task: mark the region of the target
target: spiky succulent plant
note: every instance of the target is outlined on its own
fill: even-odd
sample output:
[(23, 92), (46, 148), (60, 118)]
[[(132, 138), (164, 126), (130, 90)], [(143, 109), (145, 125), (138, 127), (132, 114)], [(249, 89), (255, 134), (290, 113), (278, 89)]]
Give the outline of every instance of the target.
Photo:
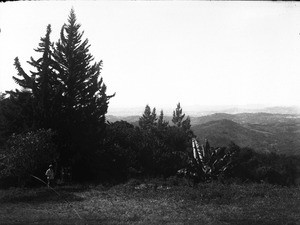
[[(193, 155), (192, 159), (188, 162), (188, 167), (183, 170), (185, 171), (184, 175), (189, 177), (197, 181), (210, 181), (216, 179), (218, 179), (221, 175), (225, 175), (229, 173), (233, 169), (236, 164), (236, 157), (235, 157), (238, 153), (239, 149), (236, 145), (232, 145), (227, 148), (216, 148), (210, 147), (208, 140), (205, 140), (205, 144), (200, 146), (196, 138), (193, 138), (192, 141)], [(179, 173), (183, 171), (182, 169)]]

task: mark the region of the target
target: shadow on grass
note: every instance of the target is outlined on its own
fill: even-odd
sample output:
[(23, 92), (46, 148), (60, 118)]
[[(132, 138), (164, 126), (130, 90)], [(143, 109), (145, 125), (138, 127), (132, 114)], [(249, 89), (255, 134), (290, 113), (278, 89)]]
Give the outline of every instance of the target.
[(8, 190), (3, 193), (0, 192), (0, 202), (5, 203), (21, 203), (19, 202), (28, 203), (32, 203), (53, 202), (70, 202), (83, 201), (84, 199), (83, 197), (79, 196), (74, 193), (71, 193), (74, 191), (68, 190), (69, 189), (64, 190), (60, 188), (55, 190), (57, 193), (50, 189), (45, 187), (46, 188), (30, 189), (23, 189), (19, 188)]

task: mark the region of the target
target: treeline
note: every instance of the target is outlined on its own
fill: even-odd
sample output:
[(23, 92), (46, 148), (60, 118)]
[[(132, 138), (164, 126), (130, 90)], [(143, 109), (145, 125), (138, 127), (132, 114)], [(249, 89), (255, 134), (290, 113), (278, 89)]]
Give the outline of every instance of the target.
[(163, 110), (157, 117), (155, 107), (151, 112), (151, 108), (147, 105), (143, 114), (139, 120), (139, 126), (135, 126), (124, 121), (118, 121), (110, 124), (107, 128), (107, 136), (105, 140), (105, 154), (102, 171), (106, 171), (105, 167), (110, 169), (106, 173), (111, 177), (126, 179), (132, 177), (168, 177), (176, 174), (178, 170), (185, 166), (188, 158), (188, 153), (191, 148), (191, 139), (194, 135), (190, 129), (190, 121), (189, 117), (185, 118), (185, 114), (182, 113), (182, 109), (179, 102), (174, 112), (173, 119), (171, 125), (163, 119)]
[[(53, 164), (56, 172), (56, 179), (63, 179), (64, 174), (68, 173), (68, 179), (74, 181), (120, 182), (132, 178), (184, 176), (196, 182), (207, 182), (212, 180), (250, 182), (266, 182), (284, 185), (293, 185), (297, 176), (297, 167), (300, 158), (293, 158), (272, 154), (260, 154), (248, 148), (240, 148), (234, 144), (218, 148), (210, 147), (207, 141), (204, 148), (208, 156), (204, 161), (195, 163), (195, 159), (192, 147), (192, 141), (196, 138), (191, 130), (190, 118), (184, 114), (180, 104), (174, 109), (171, 125), (164, 120), (164, 115), (162, 109), (157, 115), (156, 108), (151, 109), (147, 104), (137, 127), (125, 121), (110, 123), (105, 118), (110, 100), (114, 95), (106, 95), (106, 87), (100, 74), (102, 67), (102, 61), (94, 63), (94, 58), (89, 52), (88, 40), (82, 40), (83, 33), (79, 31), (80, 26), (76, 21), (75, 13), (72, 9), (67, 23), (62, 26), (60, 38), (56, 43), (50, 41), (51, 28), (49, 24), (45, 34), (35, 51), (41, 55), (37, 60), (32, 58), (27, 62), (34, 68), (29, 74), (25, 72), (18, 58), (14, 61), (18, 76), (12, 77), (22, 90), (8, 91), (0, 96), (0, 186), (19, 185), (32, 185), (38, 181), (32, 179), (32, 175), (43, 179), (45, 171), (49, 164)], [(186, 171), (179, 175), (178, 171)]]
[[(168, 177), (176, 175), (177, 171), (186, 166), (191, 150), (191, 139), (194, 135), (190, 129), (190, 119), (184, 115), (179, 102), (174, 112), (173, 119), (171, 125), (164, 120), (163, 110), (158, 117), (155, 108), (152, 109), (147, 105), (143, 114), (139, 120), (139, 125), (135, 126), (125, 121), (119, 121), (112, 123), (107, 122), (103, 139), (99, 138), (101, 143), (92, 156), (88, 149), (80, 155), (81, 159), (75, 158), (79, 156), (70, 155), (70, 159), (74, 160), (74, 164), (63, 164), (60, 151), (61, 139), (58, 132), (51, 129), (41, 129), (29, 131), (25, 131), (18, 134), (12, 134), (5, 143), (2, 150), (2, 163), (0, 167), (0, 180), (8, 185), (33, 185), (34, 181), (31, 176), (44, 177), (45, 170), (50, 163), (54, 164), (57, 174), (56, 179), (62, 179), (61, 169), (65, 167), (70, 167), (74, 181), (120, 182), (132, 178), (141, 178)], [(89, 164), (88, 168), (77, 163), (83, 160)], [(83, 169), (86, 175), (81, 177)]]
[[(157, 117), (155, 108), (152, 109), (147, 105), (143, 114), (139, 120), (138, 127), (124, 121), (119, 121), (112, 123), (107, 123), (104, 137), (101, 144), (93, 156), (85, 159), (89, 162), (89, 172), (81, 181), (113, 182), (113, 183), (125, 181), (131, 178), (153, 178), (158, 177), (163, 178), (184, 176), (195, 184), (199, 182), (209, 182), (215, 180), (225, 183), (236, 182), (264, 182), (289, 186), (294, 184), (298, 175), (297, 168), (300, 158), (274, 154), (259, 153), (249, 148), (241, 148), (233, 143), (224, 147), (211, 147), (208, 140), (201, 146), (206, 153), (205, 159), (197, 163), (193, 152), (192, 141), (195, 137), (190, 128), (190, 119), (183, 114), (179, 103), (173, 114), (172, 124), (170, 124), (164, 120), (163, 110)], [(25, 183), (30, 185), (35, 182), (29, 175), (33, 174), (43, 178), (45, 169), (50, 161), (55, 164), (57, 172), (65, 165), (61, 164), (59, 152), (60, 139), (57, 133), (51, 130), (40, 129), (33, 131), (14, 134), (7, 140), (4, 162), (0, 168), (2, 180), (20, 185)], [(78, 180), (76, 173), (81, 174), (82, 167), (77, 164), (68, 164), (71, 168), (74, 181)], [(61, 178), (59, 173), (56, 178)]]

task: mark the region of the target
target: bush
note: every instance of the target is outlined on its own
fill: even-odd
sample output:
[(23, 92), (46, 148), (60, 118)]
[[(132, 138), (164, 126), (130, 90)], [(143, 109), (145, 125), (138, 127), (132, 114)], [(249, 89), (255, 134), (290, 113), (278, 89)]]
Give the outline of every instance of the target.
[(118, 121), (107, 126), (107, 133), (104, 148), (100, 153), (101, 165), (97, 170), (102, 172), (104, 176), (122, 181), (129, 178), (146, 177), (168, 177), (176, 174), (177, 170), (184, 166), (187, 156), (187, 152), (189, 144), (189, 136), (184, 130), (178, 127), (173, 127), (167, 126), (162, 129), (155, 127), (145, 130), (123, 121)]
[(7, 143), (7, 148), (5, 154), (4, 167), (0, 172), (0, 176), (2, 179), (6, 179), (9, 177), (18, 179), (18, 185), (23, 185), (28, 184), (29, 179), (31, 174), (32, 175), (38, 176), (43, 178), (45, 171), (50, 163), (52, 163), (57, 159), (56, 148), (54, 142), (53, 143), (54, 133), (50, 130), (39, 129), (39, 130), (11, 136)]
[(265, 182), (273, 184), (286, 185), (286, 186), (293, 185), (297, 175), (297, 165), (299, 164), (300, 160), (296, 157), (280, 155), (273, 153), (267, 154), (255, 152), (255, 151), (249, 148), (242, 148), (239, 154), (238, 159), (238, 164), (234, 172), (233, 177), (237, 177), (244, 181), (250, 180), (256, 182)]

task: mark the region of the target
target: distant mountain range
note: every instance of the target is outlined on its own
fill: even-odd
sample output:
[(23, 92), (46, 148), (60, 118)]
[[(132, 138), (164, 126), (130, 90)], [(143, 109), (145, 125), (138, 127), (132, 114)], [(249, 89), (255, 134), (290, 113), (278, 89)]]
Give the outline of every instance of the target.
[(224, 108), (219, 110), (217, 109), (212, 109), (208, 111), (203, 111), (202, 113), (206, 114), (221, 113), (235, 114), (242, 113), (262, 113), (281, 114), (300, 114), (300, 108), (295, 106), (287, 107), (278, 107), (280, 106), (272, 107), (259, 107), (251, 106), (253, 107), (248, 106), (250, 107), (238, 107)]
[[(300, 114), (300, 106), (294, 106), (284, 107), (280, 106), (272, 107), (268, 107), (256, 105), (249, 105), (247, 106), (183, 106), (183, 109), (186, 114), (194, 117), (209, 115), (216, 113), (238, 114), (241, 113), (261, 113), (282, 114)], [(145, 108), (145, 106), (141, 107), (137, 107), (119, 108), (109, 108), (109, 115), (120, 116), (122, 117), (136, 115), (142, 115)], [(164, 114), (171, 116), (174, 108), (164, 108)], [(157, 108), (157, 112), (159, 112), (161, 108)]]
[[(207, 138), (212, 146), (225, 146), (232, 141), (241, 147), (249, 147), (257, 151), (264, 152), (275, 152), (280, 154), (293, 155), (300, 155), (300, 114), (287, 114), (255, 113), (240, 113), (236, 114), (218, 113), (196, 117), (191, 117), (191, 128), (201, 143)], [(108, 116), (107, 118), (110, 122), (114, 122), (118, 120), (123, 120), (138, 126), (138, 120), (140, 116), (130, 116), (124, 117)], [(172, 124), (171, 120), (172, 116), (166, 116), (165, 120)]]
[[(242, 113), (236, 114), (218, 113), (214, 113), (214, 114), (196, 117), (191, 116), (191, 125), (193, 126), (205, 123), (212, 121), (221, 120), (225, 119), (234, 121), (234, 122), (242, 124), (246, 123), (257, 124), (267, 124), (277, 122), (285, 122), (292, 123), (300, 121), (300, 115), (296, 114), (282, 114), (260, 113)], [(130, 123), (134, 123), (138, 121), (141, 116), (136, 115), (128, 116), (119, 116), (107, 115), (106, 118), (109, 122), (113, 122), (117, 121), (122, 120), (126, 121)], [(164, 119), (170, 123), (172, 123), (172, 116), (164, 116)]]
[(191, 117), (191, 123), (192, 125), (196, 125), (206, 123), (211, 121), (224, 120), (224, 119), (233, 121), (240, 124), (244, 124), (248, 123), (253, 124), (261, 124), (282, 123), (292, 123), (299, 122), (300, 120), (300, 115), (296, 114), (282, 114), (260, 113), (243, 113), (235, 114), (219, 113), (215, 113), (215, 114), (198, 117)]

